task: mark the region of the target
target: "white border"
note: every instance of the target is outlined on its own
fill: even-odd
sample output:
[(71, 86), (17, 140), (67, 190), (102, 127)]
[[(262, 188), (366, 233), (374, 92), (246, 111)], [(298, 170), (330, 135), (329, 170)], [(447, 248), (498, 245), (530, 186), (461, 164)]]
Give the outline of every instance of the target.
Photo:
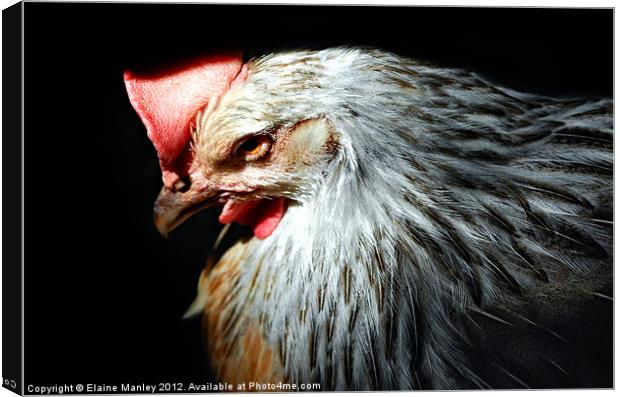
[[(487, 1), (483, 0), (473, 1), (458, 0), (436, 1), (393, 0), (384, 2), (379, 0), (363, 1), (352, 1), (342, 0), (337, 2), (325, 0), (308, 1), (288, 0), (257, 1), (253, 0), (237, 1), (202, 1), (192, 0), (176, 1), (154, 0), (135, 0), (133, 1), (123, 1), (119, 3), (169, 3), (228, 4), (232, 3), (241, 4), (310, 4), (317, 5), (321, 4), (364, 5), (423, 6), (440, 6), (444, 7), (457, 6), (484, 7), (553, 7), (570, 8), (574, 7), (593, 8), (608, 8), (615, 7), (616, 1), (591, 0), (587, 2), (575, 0), (553, 1)], [(482, 393), (490, 397), (499, 396), (508, 393), (515, 396), (528, 395), (543, 393), (547, 396), (579, 396), (583, 395), (594, 396), (616, 392), (604, 390), (554, 390), (550, 391), (465, 391), (457, 393), (467, 396)], [(22, 97), (22, 195), (24, 179), (23, 170), (24, 162), (23, 139), (24, 118)], [(614, 226), (614, 260), (620, 249), (616, 243), (618, 229)], [(614, 65), (616, 65), (616, 45), (618, 38), (615, 28), (615, 10), (614, 13)], [(0, 0), (0, 8), (5, 9), (17, 2), (10, 0)], [(616, 324), (618, 310), (614, 310), (614, 332), (615, 342), (618, 335)], [(23, 301), (24, 294), (23, 275), (24, 269), (22, 261), (22, 330), (23, 330)], [(90, 0), (68, 1), (63, 2), (80, 3), (92, 2), (96, 3), (111, 2)], [(15, 395), (8, 390), (1, 388), (0, 397)], [(2, 187), (0, 183), (0, 224), (2, 220)], [(620, 200), (615, 193), (615, 184), (614, 186), (614, 205), (617, 209)], [(614, 165), (615, 175), (619, 175), (620, 167), (615, 160)], [(0, 139), (0, 182), (2, 170), (1, 156), (2, 144)], [(2, 231), (0, 227), (0, 256), (2, 252)], [(22, 260), (24, 256), (23, 229), (22, 230)], [(434, 392), (414, 392), (418, 395), (427, 395)], [(614, 121), (618, 116), (618, 109), (614, 107)], [(614, 362), (618, 352), (616, 343), (614, 349)], [(616, 91), (615, 70), (614, 70), (614, 100)], [(0, 51), (0, 76), (2, 71), (2, 56)], [(24, 29), (23, 8), (22, 10), (22, 38)], [(2, 334), (2, 320), (0, 316), (0, 341)], [(0, 119), (2, 115), (2, 100), (0, 96)], [(22, 210), (21, 217), (23, 226), (24, 215), (22, 199)], [(382, 395), (387, 393), (373, 393), (364, 393), (370, 395)], [(614, 294), (618, 286), (614, 277)], [(1, 36), (2, 21), (0, 17), (0, 40)], [(22, 42), (22, 66), (23, 64), (23, 40)], [(24, 85), (22, 69), (22, 93)], [(22, 343), (22, 358), (25, 351)], [(2, 365), (0, 361), (0, 375), (2, 372)], [(413, 392), (393, 392), (408, 394)], [(615, 381), (617, 372), (613, 371)], [(0, 295), (0, 305), (3, 300)], [(24, 370), (22, 360), (22, 375)], [(2, 277), (0, 272), (0, 286)]]

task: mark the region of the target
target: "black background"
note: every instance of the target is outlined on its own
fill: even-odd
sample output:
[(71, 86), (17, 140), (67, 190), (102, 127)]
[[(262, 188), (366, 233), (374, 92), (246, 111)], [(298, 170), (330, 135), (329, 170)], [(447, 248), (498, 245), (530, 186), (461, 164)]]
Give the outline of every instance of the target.
[(201, 339), (199, 320), (180, 320), (195, 295), (196, 280), (219, 228), (214, 211), (204, 213), (190, 220), (166, 241), (158, 235), (152, 223), (151, 207), (161, 184), (156, 154), (125, 94), (121, 73), (127, 68), (146, 69), (217, 48), (239, 47), (254, 55), (278, 47), (351, 44), (370, 45), (443, 64), (470, 69), (511, 88), (558, 96), (612, 96), (613, 71), (613, 14), (611, 10), (334, 7), (89, 4), (56, 4), (26, 3), (25, 8), (25, 356), (26, 384), (150, 382), (203, 382), (211, 379)]

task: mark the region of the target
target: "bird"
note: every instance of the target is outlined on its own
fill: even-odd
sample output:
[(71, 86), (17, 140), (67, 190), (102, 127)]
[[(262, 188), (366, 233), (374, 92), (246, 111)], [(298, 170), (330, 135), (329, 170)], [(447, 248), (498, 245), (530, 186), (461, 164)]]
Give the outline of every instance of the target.
[[(474, 72), (410, 58), (377, 48), (344, 46), (315, 49), (284, 49), (248, 59), (236, 51), (207, 55), (154, 74), (125, 72), (124, 81), (131, 104), (141, 118), (158, 153), (164, 184), (154, 206), (155, 227), (165, 236), (197, 212), (213, 207), (220, 207), (219, 222), (225, 225), (199, 278), (197, 297), (187, 315), (201, 314), (209, 359), (218, 380), (232, 383), (316, 385), (322, 390), (437, 390), (507, 388), (612, 387), (613, 227), (613, 101), (608, 98), (557, 98), (521, 92), (493, 82)], [(248, 232), (224, 245), (231, 224)]]

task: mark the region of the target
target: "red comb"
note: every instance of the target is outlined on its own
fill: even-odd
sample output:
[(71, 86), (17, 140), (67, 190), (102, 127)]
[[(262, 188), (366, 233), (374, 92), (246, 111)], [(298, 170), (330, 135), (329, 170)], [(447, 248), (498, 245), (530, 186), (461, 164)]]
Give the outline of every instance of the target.
[(124, 73), (124, 79), (130, 102), (146, 127), (148, 136), (156, 148), (160, 161), (164, 182), (169, 188), (181, 176), (185, 176), (191, 159), (184, 159), (184, 152), (190, 139), (190, 126), (197, 112), (209, 103), (210, 98), (223, 93), (233, 84), (244, 80), (248, 72), (243, 64), (241, 52), (221, 55), (214, 55), (203, 57), (188, 63), (156, 73), (137, 75), (128, 71)]

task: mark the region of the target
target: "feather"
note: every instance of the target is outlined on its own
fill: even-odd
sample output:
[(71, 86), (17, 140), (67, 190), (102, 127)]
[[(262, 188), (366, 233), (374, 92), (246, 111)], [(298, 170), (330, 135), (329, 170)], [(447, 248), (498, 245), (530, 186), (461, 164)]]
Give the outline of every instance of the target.
[[(486, 341), (492, 331), (515, 336), (520, 328), (494, 314), (497, 308), (524, 316), (532, 311), (543, 313), (551, 306), (555, 317), (573, 317), (573, 301), (588, 302), (611, 284), (612, 258), (611, 215), (613, 148), (612, 100), (606, 99), (556, 99), (516, 92), (463, 70), (440, 67), (375, 49), (335, 48), (325, 50), (280, 52), (249, 61), (246, 81), (230, 89), (196, 117), (193, 147), (205, 174), (230, 186), (251, 185), (254, 197), (285, 197), (290, 203), (274, 234), (262, 241), (252, 238), (209, 270), (196, 309), (210, 300), (209, 286), (221, 281), (222, 271), (236, 261), (227, 297), (217, 306), (207, 306), (206, 317), (220, 316), (219, 334), (209, 338), (212, 347), (227, 341), (233, 345), (248, 324), (259, 324), (261, 343), (273, 349), (274, 368), (281, 368), (281, 379), (291, 382), (320, 382), (326, 390), (346, 390), (489, 387), (498, 384), (482, 374), (495, 372), (500, 386), (536, 387), (537, 383), (490, 359), (474, 358), (474, 341)], [(227, 163), (227, 147), (248, 134), (267, 134), (274, 139), (273, 153), (254, 164)], [(540, 321), (525, 324), (531, 332), (547, 329)], [(556, 371), (564, 363), (547, 356)], [(495, 320), (487, 327), (479, 324), (488, 319)]]

